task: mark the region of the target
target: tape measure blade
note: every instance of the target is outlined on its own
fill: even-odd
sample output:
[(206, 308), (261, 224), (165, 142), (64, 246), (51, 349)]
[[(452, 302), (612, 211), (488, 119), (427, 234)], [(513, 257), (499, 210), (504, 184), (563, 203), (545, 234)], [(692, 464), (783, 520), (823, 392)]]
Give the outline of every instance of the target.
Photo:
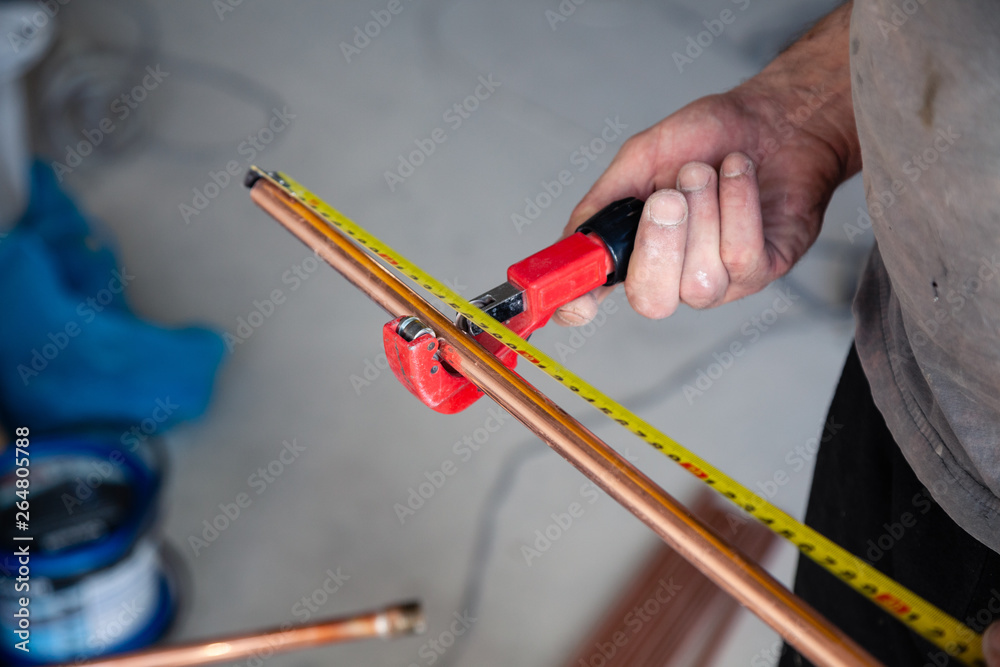
[(498, 323), (455, 291), (429, 274), (379, 239), (321, 200), (300, 184), (282, 173), (263, 174), (288, 194), (343, 231), (362, 247), (478, 326), (544, 372), (659, 451), (794, 545), (805, 555), (915, 632), (957, 659), (968, 665), (984, 665), (980, 635), (861, 559), (802, 523), (685, 448), (679, 443), (604, 394), (560, 363)]

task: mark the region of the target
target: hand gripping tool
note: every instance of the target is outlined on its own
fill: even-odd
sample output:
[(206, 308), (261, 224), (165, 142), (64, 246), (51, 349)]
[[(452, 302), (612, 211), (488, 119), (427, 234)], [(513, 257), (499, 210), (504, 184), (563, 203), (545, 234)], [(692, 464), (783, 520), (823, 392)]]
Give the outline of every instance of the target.
[[(644, 203), (633, 197), (613, 202), (582, 224), (575, 233), (509, 267), (505, 282), (473, 299), (472, 303), (523, 338), (545, 325), (558, 308), (602, 285), (614, 285), (624, 281)], [(484, 394), (438, 357), (438, 341), (433, 331), (413, 317), (400, 317), (383, 326), (383, 341), (388, 362), (393, 372), (408, 390), (429, 407), (444, 414), (458, 413), (468, 407)], [(518, 354), (460, 315), (455, 323), (511, 369), (516, 365)]]

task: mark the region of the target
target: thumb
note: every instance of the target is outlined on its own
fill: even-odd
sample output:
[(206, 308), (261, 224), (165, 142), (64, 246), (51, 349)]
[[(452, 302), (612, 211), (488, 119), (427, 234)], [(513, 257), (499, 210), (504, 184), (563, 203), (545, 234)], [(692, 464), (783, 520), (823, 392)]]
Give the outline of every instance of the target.
[(560, 307), (553, 316), (553, 320), (561, 326), (581, 326), (587, 324), (598, 314), (599, 304), (614, 290), (614, 286), (600, 286), (594, 290)]
[[(560, 326), (581, 326), (590, 322), (597, 314), (600, 303), (613, 291), (614, 286), (600, 286), (594, 290), (560, 307), (553, 315), (553, 321)], [(572, 212), (568, 223), (564, 229), (561, 238), (565, 238), (576, 232), (577, 228), (596, 214), (613, 199), (603, 202), (595, 197), (591, 190)]]
[(995, 622), (988, 627), (983, 636), (982, 646), (988, 667), (1000, 667), (1000, 622)]
[[(603, 205), (598, 205), (589, 195), (577, 205), (570, 215), (569, 221), (564, 228), (561, 238), (569, 236), (575, 232), (577, 228), (592, 217), (603, 208)], [(605, 205), (611, 202), (610, 199)]]

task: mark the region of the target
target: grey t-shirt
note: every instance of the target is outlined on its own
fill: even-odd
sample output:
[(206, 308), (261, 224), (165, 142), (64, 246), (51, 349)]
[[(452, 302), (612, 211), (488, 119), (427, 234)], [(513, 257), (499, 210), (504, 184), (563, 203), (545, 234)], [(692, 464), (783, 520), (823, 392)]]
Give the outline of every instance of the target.
[(938, 503), (964, 529), (995, 551), (1000, 551), (1000, 4), (989, 0), (967, 0), (958, 4), (935, 0), (856, 0), (851, 23), (851, 62), (854, 105), (862, 151), (864, 183), (876, 245), (856, 297), (857, 347), (877, 404), (907, 461)]

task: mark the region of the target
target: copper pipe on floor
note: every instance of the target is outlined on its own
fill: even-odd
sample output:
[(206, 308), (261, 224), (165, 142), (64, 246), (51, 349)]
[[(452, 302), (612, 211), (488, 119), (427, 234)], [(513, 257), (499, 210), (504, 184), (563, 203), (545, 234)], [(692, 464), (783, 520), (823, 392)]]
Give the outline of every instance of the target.
[(651, 529), (716, 584), (767, 623), (815, 664), (832, 667), (881, 664), (762, 568), (689, 513), (687, 509), (567, 413), (461, 331), (428, 302), (372, 258), (344, 234), (264, 177), (251, 183), (251, 198), (314, 252), (394, 317), (415, 316), (442, 341), (439, 349), (443, 360), (460, 372)]
[(81, 663), (72, 663), (84, 667), (183, 667), (238, 660), (257, 654), (266, 656), (272, 653), (312, 648), (323, 645), (377, 637), (386, 638), (423, 632), (424, 621), (419, 603), (408, 603), (373, 612), (284, 629), (278, 629), (194, 643), (150, 649)]

